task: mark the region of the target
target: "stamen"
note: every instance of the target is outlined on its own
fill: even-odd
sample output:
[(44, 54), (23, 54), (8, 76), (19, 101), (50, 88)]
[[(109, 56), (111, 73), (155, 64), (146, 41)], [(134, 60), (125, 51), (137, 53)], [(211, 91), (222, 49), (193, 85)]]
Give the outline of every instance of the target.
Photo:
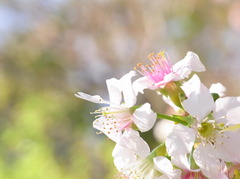
[(218, 145), (222, 145), (224, 144), (224, 140), (220, 139), (222, 138), (229, 139), (230, 137), (225, 133), (224, 129), (228, 128), (226, 127), (228, 126), (223, 123), (216, 123), (216, 121), (212, 120), (208, 120), (206, 117), (206, 120), (202, 123), (200, 125), (199, 123), (197, 128), (198, 128), (197, 138), (201, 140), (201, 141), (204, 145), (209, 144), (213, 146), (216, 150), (217, 143)]
[(138, 63), (136, 67), (134, 69), (144, 76), (145, 76), (150, 80), (156, 83), (158, 83), (164, 80), (164, 76), (172, 72), (172, 66), (168, 57), (165, 51), (161, 51), (155, 55), (154, 53), (149, 54), (148, 57), (151, 62), (151, 64), (149, 65), (143, 65), (142, 63)]
[(107, 107), (103, 107), (90, 113), (96, 115), (95, 118), (98, 118), (92, 124), (100, 127), (102, 131), (101, 133), (112, 134), (110, 133), (120, 132), (130, 127), (133, 121), (132, 119), (132, 115), (128, 108), (116, 106), (111, 106)]

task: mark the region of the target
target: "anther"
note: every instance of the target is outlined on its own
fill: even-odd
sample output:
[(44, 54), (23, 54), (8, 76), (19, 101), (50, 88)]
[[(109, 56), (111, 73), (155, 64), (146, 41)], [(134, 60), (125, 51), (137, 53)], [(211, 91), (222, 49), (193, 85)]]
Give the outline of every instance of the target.
[(149, 54), (148, 57), (148, 58), (152, 58), (154, 56), (154, 52), (153, 52)]

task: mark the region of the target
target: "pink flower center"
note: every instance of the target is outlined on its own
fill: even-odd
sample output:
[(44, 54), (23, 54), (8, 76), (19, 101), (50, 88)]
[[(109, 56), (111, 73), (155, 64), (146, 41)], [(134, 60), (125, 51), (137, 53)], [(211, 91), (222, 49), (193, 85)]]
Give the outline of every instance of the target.
[(164, 80), (165, 75), (166, 75), (172, 72), (172, 66), (167, 54), (165, 51), (162, 51), (156, 54), (152, 53), (148, 55), (148, 57), (151, 62), (151, 64), (149, 65), (144, 65), (141, 63), (137, 64), (137, 67), (135, 67), (135, 71), (136, 70), (144, 76), (155, 83), (158, 83)]
[(181, 177), (181, 179), (206, 179), (206, 177), (200, 172), (192, 172), (190, 171), (188, 172)]

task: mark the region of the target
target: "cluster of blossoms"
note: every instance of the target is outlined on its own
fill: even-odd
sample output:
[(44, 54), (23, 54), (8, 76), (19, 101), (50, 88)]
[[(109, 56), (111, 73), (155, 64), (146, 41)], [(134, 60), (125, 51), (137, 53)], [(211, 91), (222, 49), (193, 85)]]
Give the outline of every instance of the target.
[[(206, 69), (194, 52), (188, 52), (186, 56), (176, 64), (172, 65), (166, 51), (155, 54), (153, 53), (148, 56), (151, 63), (150, 65), (137, 64), (135, 71), (131, 71), (119, 79), (114, 78), (106, 80), (107, 87), (109, 94), (109, 101), (103, 99), (97, 95), (93, 96), (80, 92), (75, 96), (91, 102), (107, 104), (107, 107), (103, 107), (93, 112), (96, 116), (93, 126), (116, 143), (112, 155), (114, 159), (114, 163), (119, 172), (120, 178), (136, 179), (156, 179), (203, 179), (207, 178), (212, 179), (235, 179), (240, 178), (240, 97), (224, 97), (225, 87), (219, 83), (213, 85), (208, 89), (193, 72), (202, 72)], [(147, 143), (138, 133), (151, 130), (157, 119), (162, 119), (174, 121), (174, 126), (172, 131), (167, 137), (165, 141), (151, 151)], [(136, 105), (137, 97), (138, 93), (144, 93), (145, 89), (154, 90), (164, 98), (162, 99), (178, 113), (171, 116), (154, 112), (149, 103), (140, 105)], [(132, 77), (136, 76), (138, 72), (143, 76), (132, 82)]]

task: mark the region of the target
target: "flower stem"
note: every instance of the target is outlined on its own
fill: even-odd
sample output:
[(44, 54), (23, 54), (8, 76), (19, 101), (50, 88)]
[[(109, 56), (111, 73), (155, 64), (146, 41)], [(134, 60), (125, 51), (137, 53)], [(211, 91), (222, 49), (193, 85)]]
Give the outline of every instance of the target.
[(177, 123), (179, 123), (186, 126), (188, 125), (187, 122), (184, 121), (178, 118), (169, 116), (167, 115), (162, 114), (158, 113), (157, 114), (157, 118), (164, 119), (176, 122)]

